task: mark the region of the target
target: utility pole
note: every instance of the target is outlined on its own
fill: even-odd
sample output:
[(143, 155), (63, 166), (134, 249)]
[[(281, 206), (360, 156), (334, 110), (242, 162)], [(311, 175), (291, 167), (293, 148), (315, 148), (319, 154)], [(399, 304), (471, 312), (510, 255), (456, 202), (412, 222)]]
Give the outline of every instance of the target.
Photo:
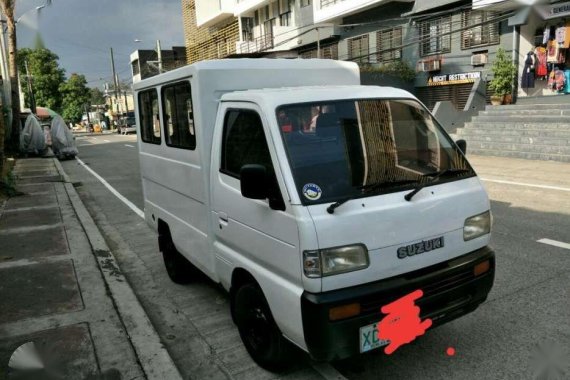
[(163, 72), (163, 67), (162, 56), (161, 45), (160, 40), (157, 40), (157, 52), (158, 62), (159, 74), (162, 74)]
[(33, 114), (36, 114), (37, 112), (34, 94), (33, 91), (32, 77), (29, 72), (28, 61), (25, 61), (26, 74), (28, 83), (28, 88), (30, 99), (30, 108)]
[(119, 92), (118, 85), (118, 77), (116, 73), (114, 58), (113, 48), (110, 48), (111, 56), (112, 69), (114, 84), (115, 101), (117, 105), (117, 115), (119, 112), (119, 95), (118, 90)]
[(127, 92), (125, 89), (124, 94), (125, 108), (125, 112), (127, 115), (129, 111), (128, 108)]

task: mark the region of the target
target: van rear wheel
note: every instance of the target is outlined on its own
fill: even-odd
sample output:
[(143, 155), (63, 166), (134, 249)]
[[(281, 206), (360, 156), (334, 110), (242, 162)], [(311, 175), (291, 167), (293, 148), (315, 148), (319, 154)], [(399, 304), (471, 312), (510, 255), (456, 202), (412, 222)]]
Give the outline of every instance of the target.
[(268, 304), (260, 288), (255, 284), (250, 283), (242, 286), (237, 290), (233, 304), (234, 310), (235, 322), (237, 326), (242, 340), (248, 352), (252, 358), (258, 365), (267, 370), (277, 372), (285, 370), (289, 362), (289, 358), (293, 352), (291, 343), (284, 338), (275, 321), (272, 315)]
[(158, 243), (162, 248), (162, 253), (166, 270), (169, 277), (174, 283), (181, 284), (187, 284), (191, 282), (196, 269), (184, 256), (178, 252), (171, 239), (170, 236), (164, 237), (160, 235), (159, 239), (164, 239), (163, 244)]

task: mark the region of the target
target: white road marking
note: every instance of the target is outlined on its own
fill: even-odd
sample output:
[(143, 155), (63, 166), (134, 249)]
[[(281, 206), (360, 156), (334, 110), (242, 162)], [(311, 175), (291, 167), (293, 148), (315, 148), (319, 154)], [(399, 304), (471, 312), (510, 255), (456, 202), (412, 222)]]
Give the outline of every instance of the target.
[(494, 183), (505, 184), (511, 185), (528, 187), (544, 189), (563, 191), (570, 192), (570, 188), (560, 187), (556, 186), (540, 185), (524, 183), (508, 181), (491, 179), (481, 178), (482, 182), (483, 181)]
[(127, 144), (125, 144), (126, 147), (135, 148), (135, 146)]
[(130, 201), (122, 195), (114, 188), (103, 178), (93, 170), (84, 163), (83, 161), (76, 157), (76, 160), (89, 172), (96, 178), (112, 193), (120, 200), (124, 203), (140, 217), (144, 219), (144, 212), (137, 207)]
[(553, 246), (570, 250), (570, 244), (553, 240), (549, 239), (543, 239), (536, 241), (539, 243), (545, 244)]
[(339, 372), (331, 365), (327, 363), (318, 363), (314, 362), (313, 364), (312, 362), (312, 367), (322, 376), (327, 380), (347, 380), (347, 378), (345, 377)]
[(105, 142), (110, 143), (110, 141), (108, 140), (102, 140)]

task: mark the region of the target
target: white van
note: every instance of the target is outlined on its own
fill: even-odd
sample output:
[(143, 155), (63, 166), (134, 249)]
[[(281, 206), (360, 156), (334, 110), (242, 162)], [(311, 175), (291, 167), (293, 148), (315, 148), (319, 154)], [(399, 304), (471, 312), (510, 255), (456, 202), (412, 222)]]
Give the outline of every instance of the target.
[(361, 86), (357, 64), (327, 60), (240, 59), (201, 62), (142, 81), (135, 84), (141, 172), (144, 192), (146, 221), (158, 232), (160, 249), (170, 278), (179, 284), (193, 279), (197, 268), (229, 291), (231, 298), (231, 312), (248, 352), (259, 365), (275, 371), (283, 367), (292, 344), (309, 353), (313, 359), (325, 361), (339, 359), (381, 347), (387, 343), (377, 338), (377, 324), (383, 317), (380, 308), (420, 288), (425, 295), (417, 301), (422, 319), (431, 317), (434, 327), (475, 310), (486, 298), (494, 282), (495, 260), (489, 245), (491, 225), (490, 201), (478, 177), (459, 148), (420, 102), (408, 92), (392, 88)]

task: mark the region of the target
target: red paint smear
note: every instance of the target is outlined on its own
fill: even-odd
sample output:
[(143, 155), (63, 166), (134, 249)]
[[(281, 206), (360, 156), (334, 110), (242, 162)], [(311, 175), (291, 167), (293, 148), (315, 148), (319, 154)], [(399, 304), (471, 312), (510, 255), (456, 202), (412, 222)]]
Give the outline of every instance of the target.
[(456, 352), (456, 351), (453, 347), (449, 347), (446, 352), (448, 356), (455, 356)]
[(427, 319), (422, 322), (420, 318), (420, 309), (414, 302), (423, 296), (423, 290), (418, 290), (395, 301), (381, 308), (382, 313), (387, 314), (378, 325), (378, 338), (381, 340), (387, 340), (391, 342), (384, 350), (386, 354), (390, 355), (403, 345), (408, 344), (415, 340), (419, 336), (424, 335), (426, 330), (432, 325), (431, 319)]

